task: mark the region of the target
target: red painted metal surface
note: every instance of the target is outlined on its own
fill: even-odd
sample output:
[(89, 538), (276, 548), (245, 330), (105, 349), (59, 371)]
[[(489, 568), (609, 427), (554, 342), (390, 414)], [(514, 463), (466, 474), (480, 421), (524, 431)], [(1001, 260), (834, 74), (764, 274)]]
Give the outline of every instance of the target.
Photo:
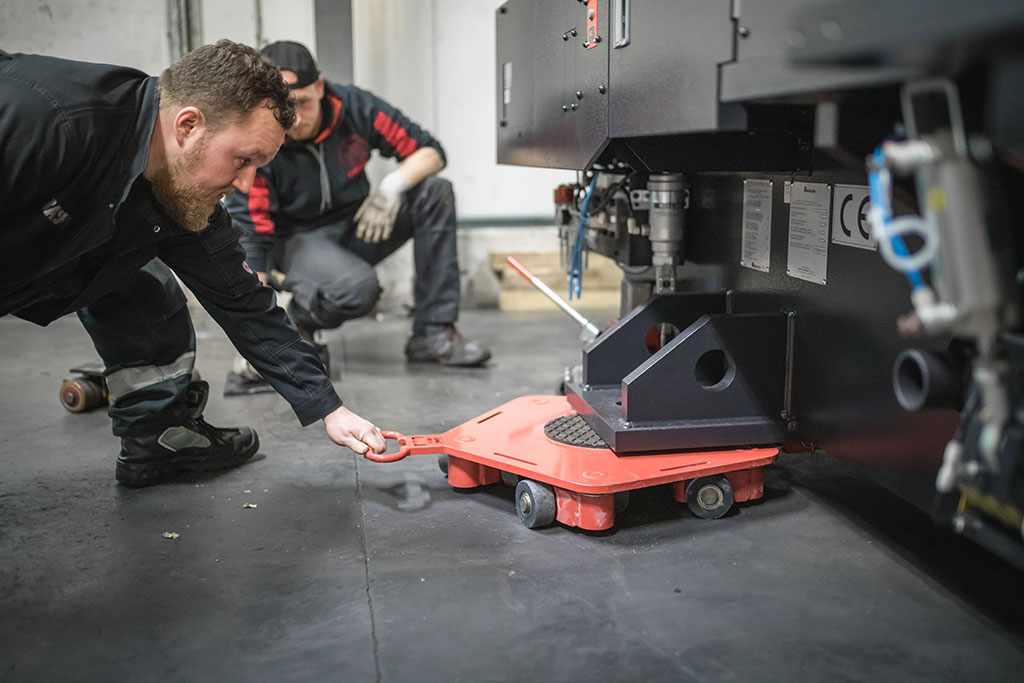
[(587, 529), (607, 529), (614, 525), (614, 493), (671, 483), (677, 500), (684, 501), (685, 482), (701, 476), (724, 474), (732, 486), (736, 502), (759, 498), (763, 493), (762, 467), (777, 460), (778, 447), (619, 456), (609, 449), (572, 446), (553, 441), (544, 434), (544, 426), (549, 420), (575, 413), (564, 396), (524, 396), (511, 401), (441, 434), (407, 436), (396, 432), (384, 432), (385, 437), (398, 440), (399, 449), (396, 453), (366, 454), (368, 459), (378, 462), (394, 462), (415, 454), (447, 454), (449, 482), (455, 488), (469, 488), (498, 482), (503, 471), (550, 485), (555, 489), (558, 522)]
[(555, 487), (556, 503), (556, 520), (566, 525), (591, 530), (604, 530), (612, 527), (615, 521), (614, 494), (595, 496), (587, 495)]
[(584, 45), (587, 50), (595, 47), (601, 40), (599, 33), (598, 0), (587, 0), (587, 36)]

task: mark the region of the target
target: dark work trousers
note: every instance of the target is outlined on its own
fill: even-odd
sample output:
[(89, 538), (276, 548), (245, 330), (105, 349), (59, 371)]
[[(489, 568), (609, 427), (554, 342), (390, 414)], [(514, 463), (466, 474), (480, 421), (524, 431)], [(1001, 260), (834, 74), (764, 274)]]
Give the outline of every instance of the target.
[(133, 436), (157, 431), (182, 422), (186, 410), (185, 399), (195, 360), (195, 337), (184, 294), (169, 268), (155, 258), (136, 273), (131, 280), (119, 289), (79, 311), (78, 315), (106, 366), (105, 378), (111, 398), (110, 414), (114, 435)]
[(376, 244), (366, 243), (355, 236), (357, 226), (355, 221), (347, 220), (300, 232), (287, 240), (272, 256), (273, 265), (286, 274), (284, 288), (294, 293), (288, 312), (297, 325), (309, 331), (336, 328), (345, 321), (366, 315), (374, 306), (382, 292), (373, 267), (395, 251), (409, 239), (413, 239), (415, 276), (414, 293), (415, 313), (413, 334), (422, 334), (428, 325), (453, 323), (457, 317), (460, 293), (457, 253), (455, 200), (451, 182), (431, 176), (406, 192), (399, 209), (393, 231), (387, 240)]

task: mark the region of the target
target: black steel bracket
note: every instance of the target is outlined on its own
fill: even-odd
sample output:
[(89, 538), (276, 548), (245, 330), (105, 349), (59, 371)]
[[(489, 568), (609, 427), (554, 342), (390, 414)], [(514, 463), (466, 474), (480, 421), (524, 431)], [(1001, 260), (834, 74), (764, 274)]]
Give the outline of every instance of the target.
[[(570, 404), (616, 453), (629, 453), (746, 446), (781, 443), (788, 432), (784, 418), (788, 336), (793, 332), (786, 312), (726, 314), (728, 305), (728, 295), (680, 295), (659, 297), (632, 312), (584, 350), (583, 383), (567, 385)], [(651, 328), (667, 323), (682, 331), (654, 353), (649, 347)]]

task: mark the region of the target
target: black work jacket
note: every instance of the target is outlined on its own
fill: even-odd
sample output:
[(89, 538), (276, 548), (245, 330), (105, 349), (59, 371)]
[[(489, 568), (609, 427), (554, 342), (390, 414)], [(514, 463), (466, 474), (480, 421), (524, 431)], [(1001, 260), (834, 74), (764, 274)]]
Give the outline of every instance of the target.
[(0, 316), (10, 313), (41, 325), (86, 306), (125, 284), (138, 269), (157, 256), (176, 273), (244, 355), (290, 403), (303, 425), (308, 425), (342, 405), (311, 344), (304, 342), (278, 305), (271, 289), (262, 285), (248, 267), (227, 212), (219, 204), (204, 230), (195, 234), (180, 227), (159, 207), (143, 174), (158, 111), (157, 79), (133, 69), (0, 51)]
[(402, 161), (421, 147), (433, 147), (445, 160), (445, 153), (439, 142), (395, 107), (371, 92), (352, 85), (341, 85), (328, 82), (321, 103), (323, 122), (320, 132), (310, 141), (287, 141), (270, 163), (258, 169), (255, 181), (249, 193), (236, 193), (226, 198), (225, 203), (236, 224), (243, 232), (242, 242), (249, 264), (258, 271), (267, 271), (267, 255), (279, 241), (303, 230), (350, 219), (370, 192), (364, 168), (374, 149), (382, 156)]

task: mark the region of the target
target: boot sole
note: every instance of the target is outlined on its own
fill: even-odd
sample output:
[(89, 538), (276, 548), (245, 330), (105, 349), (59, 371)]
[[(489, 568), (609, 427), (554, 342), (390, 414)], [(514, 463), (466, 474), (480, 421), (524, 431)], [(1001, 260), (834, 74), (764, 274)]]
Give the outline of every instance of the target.
[(466, 361), (454, 362), (440, 357), (423, 355), (412, 355), (406, 354), (406, 360), (410, 363), (431, 363), (449, 367), (476, 367), (484, 365), (491, 357), (491, 353), (487, 353), (480, 358)]
[(161, 483), (181, 474), (187, 473), (216, 471), (233, 467), (241, 464), (252, 457), (259, 449), (258, 435), (253, 431), (253, 442), (243, 450), (231, 458), (213, 458), (201, 455), (184, 455), (149, 463), (126, 463), (118, 460), (115, 473), (116, 480), (121, 484), (129, 487), (138, 488), (150, 486)]

